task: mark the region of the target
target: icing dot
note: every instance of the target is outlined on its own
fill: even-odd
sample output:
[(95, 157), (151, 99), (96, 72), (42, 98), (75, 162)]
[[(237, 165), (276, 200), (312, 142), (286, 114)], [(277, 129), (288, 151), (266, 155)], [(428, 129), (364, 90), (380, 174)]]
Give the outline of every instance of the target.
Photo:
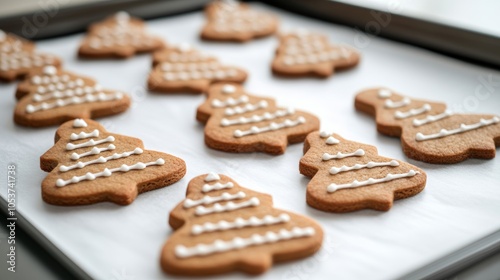
[(320, 133), (320, 137), (322, 138), (326, 138), (330, 136), (331, 134), (329, 132), (325, 131), (321, 131)]
[(57, 68), (56, 68), (53, 66), (46, 66), (45, 68), (44, 66), (43, 72), (44, 74), (49, 75), (55, 75), (57, 72)]
[(222, 87), (222, 93), (229, 94), (236, 92), (236, 87), (233, 85), (227, 84)]

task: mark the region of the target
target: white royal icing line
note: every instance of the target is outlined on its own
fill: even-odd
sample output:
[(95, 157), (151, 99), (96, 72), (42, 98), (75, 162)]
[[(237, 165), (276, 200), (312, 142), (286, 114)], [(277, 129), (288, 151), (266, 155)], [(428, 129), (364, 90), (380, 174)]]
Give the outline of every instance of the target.
[(98, 140), (94, 140), (92, 139), (86, 142), (81, 143), (77, 144), (69, 143), (66, 145), (66, 150), (72, 150), (84, 147), (95, 146), (103, 143), (110, 142), (114, 142), (115, 138), (116, 137), (110, 136), (106, 137), (106, 138)]
[(202, 256), (234, 250), (240, 249), (251, 246), (260, 245), (298, 238), (313, 236), (315, 232), (314, 228), (310, 227), (301, 228), (295, 227), (290, 230), (282, 229), (278, 233), (269, 231), (262, 235), (258, 234), (254, 234), (247, 238), (237, 237), (234, 238), (229, 241), (225, 241), (218, 239), (210, 244), (199, 244), (192, 247), (186, 247), (182, 245), (177, 245), (175, 248), (175, 255), (179, 258), (187, 258), (195, 256)]
[(330, 145), (339, 144), (340, 142), (339, 140), (334, 137), (333, 136), (332, 134), (326, 131), (321, 131), (319, 135), (322, 138), (328, 138), (325, 141), (326, 144)]
[(267, 112), (261, 115), (254, 115), (250, 117), (242, 117), (235, 119), (229, 120), (231, 119), (223, 118), (221, 121), (221, 126), (228, 126), (242, 124), (255, 123), (274, 119), (285, 116), (294, 114), (295, 110), (291, 108), (287, 108), (286, 110), (278, 110), (273, 113)]
[(166, 162), (160, 157), (158, 160), (146, 163), (139, 162), (132, 165), (128, 165), (124, 164), (119, 167), (110, 169), (106, 168), (101, 172), (93, 173), (88, 172), (84, 175), (80, 176), (73, 176), (70, 180), (57, 179), (56, 184), (57, 187), (63, 187), (69, 184), (77, 183), (81, 181), (88, 180), (94, 180), (100, 177), (108, 177), (112, 175), (112, 173), (119, 172), (127, 172), (131, 170), (141, 170), (146, 168), (150, 166), (158, 165), (162, 165)]
[(53, 66), (45, 66), (43, 69), (43, 73), (46, 75), (50, 75), (50, 76), (58, 74), (57, 73), (57, 68)]
[(258, 206), (260, 204), (260, 200), (256, 197), (253, 197), (250, 199), (239, 203), (229, 202), (224, 205), (222, 205), (218, 203), (216, 203), (211, 207), (198, 206), (195, 211), (195, 214), (199, 216), (215, 213), (226, 212), (237, 210), (242, 208)]
[(255, 104), (247, 104), (243, 107), (237, 106), (233, 108), (228, 108), (224, 111), (226, 116), (231, 116), (236, 114), (240, 114), (248, 112), (257, 111), (255, 110), (263, 109), (268, 107), (268, 102), (264, 100), (262, 100)]
[(411, 99), (407, 97), (406, 97), (399, 101), (393, 101), (389, 99), (385, 101), (385, 107), (388, 108), (392, 109), (397, 108), (403, 107), (408, 105), (411, 103)]
[(351, 188), (355, 188), (363, 186), (381, 183), (403, 178), (412, 177), (420, 173), (420, 172), (413, 170), (408, 171), (410, 172), (399, 174), (394, 174), (388, 173), (385, 177), (376, 179), (372, 178), (370, 178), (364, 181), (359, 181), (355, 180), (351, 183), (343, 184), (338, 185), (333, 183), (331, 184), (327, 187), (327, 191), (330, 193), (334, 192), (340, 189)]
[(216, 183), (211, 185), (207, 184), (204, 184), (202, 188), (202, 192), (209, 192), (215, 190), (228, 189), (233, 187), (235, 185), (231, 182), (228, 182), (223, 184), (221, 183)]
[(244, 95), (243, 95), (236, 99), (235, 99), (231, 97), (228, 98), (224, 101), (218, 100), (220, 99), (214, 99), (212, 102), (212, 107), (219, 108), (237, 105), (247, 103), (249, 100), (248, 96)]
[(394, 115), (396, 119), (403, 119), (421, 114), (422, 114), (431, 110), (431, 105), (429, 104), (424, 104), (422, 107), (418, 108), (411, 109), (405, 112), (397, 111), (396, 111)]
[(257, 227), (276, 224), (283, 223), (290, 221), (290, 217), (287, 213), (283, 213), (278, 216), (266, 215), (261, 219), (257, 217), (253, 216), (247, 219), (239, 217), (232, 222), (222, 220), (215, 223), (206, 222), (200, 225), (196, 224), (192, 226), (191, 231), (192, 235), (198, 235), (206, 232), (223, 231), (234, 229), (238, 229), (246, 227)]
[(276, 123), (272, 122), (267, 126), (261, 127), (253, 126), (248, 130), (235, 130), (233, 134), (234, 137), (238, 138), (243, 137), (249, 135), (253, 135), (262, 133), (270, 131), (273, 131), (285, 128), (288, 128), (292, 127), (297, 126), (306, 122), (306, 120), (304, 117), (300, 116), (295, 121), (288, 119), (280, 123)]
[(94, 147), (89, 151), (85, 152), (81, 154), (76, 153), (76, 152), (71, 155), (71, 159), (73, 160), (77, 160), (81, 158), (82, 157), (99, 154), (102, 152), (110, 150), (114, 150), (116, 148), (115, 145), (111, 144), (106, 147), (101, 148), (95, 147)]
[(418, 127), (419, 126), (429, 123), (430, 123), (443, 119), (452, 115), (453, 115), (452, 111), (450, 110), (446, 110), (446, 111), (440, 114), (434, 115), (429, 115), (422, 119), (414, 119), (413, 121), (413, 125)]
[(332, 167), (329, 171), (330, 174), (334, 175), (343, 172), (354, 170), (358, 170), (363, 168), (367, 168), (370, 169), (375, 167), (386, 166), (390, 166), (394, 167), (399, 166), (399, 162), (395, 160), (392, 160), (388, 162), (375, 162), (371, 161), (365, 164), (356, 164), (352, 166), (348, 166), (344, 165), (341, 167)]
[(209, 173), (208, 173), (204, 180), (205, 182), (209, 182), (216, 181), (220, 180), (220, 176), (217, 173), (211, 172)]
[(500, 118), (496, 116), (492, 118), (487, 120), (483, 119), (480, 119), (480, 121), (476, 123), (468, 125), (463, 123), (459, 125), (461, 126), (460, 127), (455, 129), (449, 130), (445, 129), (441, 129), (440, 132), (433, 134), (425, 135), (419, 132), (416, 135), (416, 140), (419, 141), (423, 141), (433, 139), (440, 138), (456, 134), (466, 132), (472, 130), (478, 129), (478, 128), (490, 125), (500, 122)]
[(231, 194), (226, 192), (223, 193), (219, 196), (210, 196), (206, 195), (202, 198), (197, 200), (193, 200), (188, 198), (185, 200), (183, 204), (184, 208), (191, 208), (195, 206), (201, 205), (205, 205), (210, 204), (221, 201), (226, 201), (239, 199), (247, 197), (245, 196), (247, 195), (243, 192), (241, 191), (235, 194)]
[(359, 149), (354, 152), (350, 153), (346, 153), (338, 152), (339, 153), (332, 155), (334, 154), (324, 153), (322, 156), (322, 160), (325, 161), (333, 159), (340, 159), (348, 157), (359, 156), (363, 156), (365, 155), (365, 151), (363, 149)]
[(382, 99), (384, 99), (388, 98), (392, 96), (392, 91), (388, 89), (379, 89), (378, 93), (378, 97)]
[(123, 94), (118, 92), (114, 93), (106, 94), (102, 92), (96, 95), (88, 94), (83, 97), (77, 97), (75, 96), (71, 98), (65, 99), (59, 99), (55, 102), (49, 103), (44, 102), (39, 105), (28, 104), (26, 108), (26, 113), (33, 113), (38, 111), (42, 111), (70, 105), (95, 102), (117, 100), (123, 98)]
[(82, 119), (77, 118), (77, 119), (74, 120), (73, 125), (74, 128), (81, 128), (86, 127), (88, 126), (86, 122)]
[(329, 145), (338, 144), (340, 143), (340, 141), (334, 137), (333, 136), (329, 136), (325, 142), (325, 143)]
[(76, 140), (88, 138), (93, 137), (98, 137), (99, 135), (99, 131), (100, 130), (96, 129), (89, 133), (83, 132), (83, 131), (77, 134), (76, 133), (72, 133), (70, 136), (70, 140)]
[(58, 169), (62, 172), (66, 172), (70, 170), (78, 168), (80, 169), (88, 165), (99, 163), (105, 163), (109, 161), (109, 160), (113, 160), (127, 157), (133, 155), (142, 154), (143, 150), (139, 148), (136, 148), (132, 151), (131, 151), (120, 153), (114, 153), (113, 155), (106, 157), (102, 157), (102, 156), (96, 159), (89, 161), (85, 162), (81, 162), (81, 161), (73, 165), (67, 166), (63, 165)]
[(236, 87), (233, 85), (227, 84), (222, 87), (221, 92), (225, 94), (231, 94), (236, 92)]

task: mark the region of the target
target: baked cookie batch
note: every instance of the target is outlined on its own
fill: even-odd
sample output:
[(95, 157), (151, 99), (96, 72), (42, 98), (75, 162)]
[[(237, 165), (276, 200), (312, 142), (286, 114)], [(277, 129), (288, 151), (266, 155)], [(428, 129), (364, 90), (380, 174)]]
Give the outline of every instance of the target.
[[(205, 125), (204, 132), (205, 143), (209, 148), (232, 153), (264, 152), (273, 155), (283, 154), (288, 144), (304, 142), (304, 154), (299, 163), (300, 173), (311, 178), (306, 191), (306, 203), (319, 210), (338, 213), (369, 209), (388, 211), (395, 200), (416, 195), (426, 187), (426, 173), (418, 167), (403, 161), (382, 156), (375, 147), (345, 139), (338, 134), (321, 131), (319, 118), (301, 109), (280, 107), (274, 99), (250, 94), (242, 86), (249, 74), (244, 69), (187, 45), (168, 45), (160, 38), (148, 33), (144, 22), (121, 11), (101, 22), (91, 25), (78, 50), (78, 55), (84, 59), (125, 58), (144, 52), (152, 53), (152, 69), (147, 80), (150, 91), (166, 93), (205, 93), (207, 99), (197, 108), (196, 119)], [(9, 82), (22, 77), (15, 94), (17, 104), (14, 110), (14, 120), (19, 126), (38, 127), (60, 125), (55, 134), (55, 145), (40, 157), (40, 167), (49, 174), (41, 183), (43, 201), (57, 205), (82, 205), (108, 201), (123, 205), (132, 203), (138, 194), (173, 184), (186, 174), (186, 163), (180, 158), (163, 152), (147, 150), (139, 139), (110, 132), (93, 119), (126, 112), (131, 103), (128, 93), (103, 87), (94, 79), (63, 70), (61, 60), (54, 55), (36, 52), (34, 43), (0, 30), (0, 79)], [(273, 207), (272, 197), (241, 186), (231, 178), (221, 174), (209, 173), (193, 178), (188, 184), (186, 198), (171, 211), (169, 222), (174, 231), (161, 250), (161, 266), (168, 274), (191, 275), (209, 275), (238, 271), (254, 274), (262, 273), (270, 268), (273, 262), (287, 261), (310, 256), (320, 249), (323, 238), (322, 226), (310, 218)], [(445, 104), (408, 97), (387, 88), (366, 89), (355, 96), (355, 109), (374, 116), (379, 133), (400, 138), (404, 152), (409, 158), (431, 163), (456, 163), (471, 158), (492, 159), (500, 142), (500, 116), (484, 114), (456, 114), (447, 109)], [(355, 67), (360, 61), (360, 53), (349, 46), (332, 44), (325, 35), (303, 30), (279, 34), (279, 43), (271, 67), (274, 74), (296, 77), (305, 76), (329, 77), (336, 71)], [(243, 42), (275, 34), (278, 29), (278, 18), (234, 1), (214, 1), (205, 8), (206, 23), (199, 36), (206, 40)]]

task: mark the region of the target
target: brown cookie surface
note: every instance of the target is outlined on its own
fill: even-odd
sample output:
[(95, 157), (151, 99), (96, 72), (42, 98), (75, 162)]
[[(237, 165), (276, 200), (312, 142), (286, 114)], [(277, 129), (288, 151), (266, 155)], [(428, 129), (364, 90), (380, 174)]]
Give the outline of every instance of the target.
[(471, 158), (492, 159), (496, 153), (496, 147), (500, 145), (500, 117), (496, 115), (478, 114), (466, 114), (454, 113), (446, 108), (446, 104), (410, 98), (385, 88), (375, 88), (361, 92), (356, 96), (355, 103), (356, 109), (369, 114), (375, 117), (378, 131), (389, 136), (401, 137), (402, 144), (404, 153), (409, 157), (418, 160), (431, 163), (456, 163)]
[(302, 142), (309, 133), (319, 129), (319, 118), (309, 113), (289, 108), (278, 107), (273, 99), (254, 96), (246, 93), (241, 85), (233, 84), (219, 83), (210, 87), (207, 100), (197, 108), (197, 120), (206, 124), (205, 131), (205, 142), (208, 147), (218, 150), (237, 153), (244, 152), (263, 152), (271, 154), (283, 154), (288, 144)]
[(278, 21), (276, 17), (267, 13), (262, 12), (251, 9), (247, 4), (242, 4), (237, 1), (227, 0), (214, 1), (207, 6), (205, 10), (207, 21), (201, 32), (201, 37), (206, 40), (229, 41), (245, 42), (255, 38), (268, 36), (275, 33), (278, 27)]
[(382, 211), (386, 211), (391, 208), (394, 200), (400, 199), (416, 195), (424, 189), (426, 182), (426, 174), (419, 168), (408, 163), (380, 156), (376, 148), (372, 146), (347, 140), (338, 135), (325, 132), (313, 132), (306, 137), (304, 148), (304, 153), (299, 166), (301, 174), (312, 178), (307, 187), (307, 193), (306, 200), (309, 205), (320, 210), (332, 212), (349, 212), (364, 209), (372, 209)]
[(74, 74), (70, 72), (59, 70), (52, 66), (47, 66), (40, 71), (32, 73), (22, 82), (18, 86), (15, 98), (19, 99), (14, 112), (14, 120), (17, 124), (25, 126), (38, 127), (60, 124), (69, 120), (76, 118), (96, 118), (120, 113), (128, 109), (130, 105), (130, 98), (122, 92), (104, 89), (92, 79)]
[(173, 93), (186, 92), (197, 93), (206, 92), (211, 84), (217, 82), (230, 82), (241, 83), (245, 81), (247, 77), (247, 73), (242, 69), (237, 67), (225, 65), (219, 62), (217, 58), (213, 56), (205, 54), (187, 45), (181, 45), (176, 47), (172, 47), (155, 52), (153, 56), (153, 69), (150, 74), (148, 80), (148, 88), (151, 90), (168, 93)]
[(272, 64), (273, 73), (288, 76), (307, 76), (311, 75), (323, 77), (329, 77), (337, 70), (352, 68), (358, 64), (360, 59), (360, 54), (352, 48), (344, 45), (333, 45), (329, 43), (326, 36), (304, 30), (283, 34), (279, 40), (279, 46)]
[(18, 78), (22, 78), (32, 71), (37, 71), (48, 65), (52, 65), (56, 67), (61, 65), (60, 59), (55, 56), (48, 54), (36, 52), (34, 43), (18, 37), (12, 34), (5, 33), (4, 31), (0, 30), (0, 80), (8, 82), (12, 81)]
[(162, 39), (147, 33), (144, 22), (140, 19), (132, 17), (126, 12), (119, 12), (114, 15), (100, 22), (91, 25), (88, 30), (87, 35), (83, 40), (78, 51), (79, 57), (96, 58), (128, 58), (138, 53), (151, 52), (160, 49), (164, 47), (164, 43)]
[(187, 188), (186, 199), (175, 207), (170, 214), (169, 223), (175, 231), (164, 246), (161, 255), (161, 266), (166, 273), (195, 276), (219, 274), (234, 271), (241, 271), (251, 274), (263, 273), (271, 267), (274, 262), (281, 262), (305, 257), (313, 254), (320, 248), (323, 238), (323, 232), (320, 226), (310, 218), (279, 209), (273, 208), (272, 196), (247, 189), (241, 186), (229, 177), (214, 173), (210, 173), (193, 178)]
[(110, 133), (105, 130), (100, 124), (89, 119), (77, 119), (67, 122), (60, 126), (56, 133), (55, 140), (55, 145), (40, 157), (40, 163), (42, 170), (50, 172), (42, 183), (42, 197), (45, 202), (57, 205), (81, 205), (107, 201), (124, 205), (132, 203), (139, 193), (157, 189), (175, 183), (185, 175), (186, 167), (183, 160), (165, 153), (149, 150), (145, 150), (142, 141), (136, 138)]

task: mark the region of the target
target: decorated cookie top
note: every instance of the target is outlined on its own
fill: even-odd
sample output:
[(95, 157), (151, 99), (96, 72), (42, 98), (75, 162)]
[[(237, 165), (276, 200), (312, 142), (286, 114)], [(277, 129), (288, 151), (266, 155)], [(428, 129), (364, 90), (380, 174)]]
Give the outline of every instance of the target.
[(307, 201), (310, 206), (326, 211), (337, 212), (348, 212), (367, 208), (385, 211), (390, 209), (394, 200), (403, 198), (417, 194), (425, 188), (426, 176), (422, 170), (408, 163), (380, 156), (375, 147), (347, 140), (338, 135), (323, 131), (310, 133), (306, 140), (304, 150), (305, 154), (300, 162), (300, 172), (312, 179), (307, 188)]
[(349, 68), (355, 66), (359, 61), (360, 57), (359, 53), (352, 48), (344, 45), (333, 45), (329, 43), (327, 37), (321, 34), (301, 29), (293, 32), (283, 33), (280, 37), (280, 44), (276, 53), (272, 66), (273, 71), (278, 74), (291, 75), (306, 75), (313, 74), (326, 77), (332, 75), (335, 69)]
[[(162, 266), (165, 271), (173, 274), (196, 275), (214, 274), (236, 270), (240, 270), (253, 273), (265, 272), (271, 265), (273, 256), (287, 254), (289, 259), (301, 257), (312, 254), (321, 246), (323, 233), (318, 224), (310, 219), (290, 212), (274, 208), (271, 197), (266, 194), (261, 193), (242, 187), (230, 178), (226, 176), (214, 173), (210, 173), (193, 178), (189, 184), (185, 200), (177, 205), (171, 213), (169, 222), (175, 231), (163, 248), (161, 259)], [(211, 261), (205, 261), (208, 257)]]
[(319, 128), (319, 119), (312, 114), (290, 108), (278, 107), (273, 99), (260, 97), (249, 94), (239, 85), (219, 83), (209, 88), (207, 100), (198, 107), (197, 120), (206, 123), (205, 134), (205, 141), (208, 146), (217, 149), (234, 152), (249, 152), (260, 151), (272, 154), (280, 154), (284, 152), (288, 143), (302, 142), (307, 134)]
[(184, 91), (193, 92), (206, 92), (210, 84), (217, 82), (234, 82), (239, 83), (244, 82), (247, 76), (246, 72), (240, 68), (221, 64), (216, 57), (203, 53), (186, 44), (177, 46), (155, 52), (153, 56), (153, 62), (154, 68), (149, 77), (148, 82), (149, 89), (165, 92), (180, 92)]
[(16, 95), (19, 100), (15, 112), (15, 120), (18, 124), (30, 126), (42, 126), (56, 124), (77, 117), (87, 118), (92, 116), (93, 112), (98, 112), (101, 116), (113, 114), (123, 111), (128, 108), (130, 101), (127, 95), (119, 91), (113, 91), (104, 89), (92, 79), (61, 70), (51, 66), (46, 66), (41, 71), (32, 73), (25, 81), (19, 84)]
[[(126, 204), (131, 203), (138, 193), (154, 188), (163, 187), (166, 178), (176, 177), (180, 179), (185, 171), (185, 166), (183, 161), (170, 155), (153, 151), (145, 150), (141, 140), (135, 138), (109, 133), (97, 122), (87, 119), (77, 119), (64, 123), (56, 132), (56, 144), (40, 158), (42, 169), (50, 173), (42, 184), (43, 199), (47, 202), (53, 204), (71, 205), (86, 204), (103, 201), (112, 201), (119, 204)], [(147, 181), (149, 185), (141, 185)]]
[(6, 33), (0, 30), (0, 80), (11, 81), (26, 75), (31, 71), (36, 71), (48, 65), (53, 65), (57, 67), (61, 64), (59, 59), (55, 56), (49, 54), (41, 53), (35, 51), (35, 45), (31, 42), (11, 34)]
[(160, 38), (147, 33), (143, 21), (137, 18), (130, 17), (129, 13), (123, 12), (119, 12), (101, 22), (93, 24), (89, 29), (87, 36), (82, 42), (79, 51), (79, 56), (90, 57), (129, 57), (139, 52), (148, 52), (160, 49), (164, 47), (164, 43)]
[(233, 1), (223, 0), (213, 2), (207, 6), (206, 11), (207, 22), (202, 31), (202, 38), (210, 40), (235, 41), (239, 41), (244, 42), (259, 37), (267, 36), (273, 34), (277, 29), (278, 25), (278, 21), (275, 16), (262, 12), (251, 9), (248, 5)]
[(407, 156), (419, 160), (434, 163), (454, 163), (470, 158), (493, 158), (495, 154), (495, 146), (500, 136), (500, 117), (496, 115), (464, 114), (455, 113), (446, 108), (446, 104), (407, 97), (386, 88), (376, 88), (361, 92), (356, 96), (355, 105), (358, 110), (366, 112), (375, 116), (378, 130), (383, 134), (401, 137), (404, 151)]

